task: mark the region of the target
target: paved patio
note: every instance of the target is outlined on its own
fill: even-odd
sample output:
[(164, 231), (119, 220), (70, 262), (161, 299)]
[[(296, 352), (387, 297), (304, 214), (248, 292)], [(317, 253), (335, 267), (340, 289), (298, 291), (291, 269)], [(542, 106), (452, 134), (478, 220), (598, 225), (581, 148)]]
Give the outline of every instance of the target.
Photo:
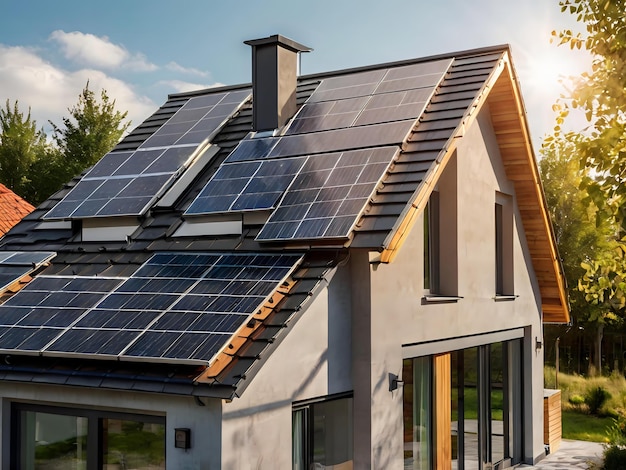
[(568, 440), (563, 440), (558, 451), (547, 456), (542, 460), (533, 466), (527, 465), (522, 465), (517, 468), (524, 469), (551, 470), (584, 469), (590, 469), (591, 463), (600, 464), (602, 461), (602, 456), (603, 448), (601, 444), (592, 442)]

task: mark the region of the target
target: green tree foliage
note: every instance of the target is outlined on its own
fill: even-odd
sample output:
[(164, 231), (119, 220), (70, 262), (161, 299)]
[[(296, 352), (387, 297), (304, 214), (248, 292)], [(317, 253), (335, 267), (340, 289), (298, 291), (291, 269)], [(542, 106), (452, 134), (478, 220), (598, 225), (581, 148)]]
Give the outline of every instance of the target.
[(35, 121), (31, 119), (30, 108), (26, 115), (20, 111), (17, 100), (12, 107), (7, 99), (4, 108), (0, 109), (0, 182), (16, 193), (29, 201), (33, 201), (34, 184), (31, 177), (33, 167), (36, 163), (48, 150), (45, 133), (41, 130), (37, 130)]
[(549, 145), (544, 145), (539, 165), (543, 184), (567, 283), (572, 315), (576, 327), (581, 327), (592, 335), (590, 339), (595, 343), (592, 360), (597, 372), (601, 369), (601, 353), (600, 349), (605, 326), (617, 327), (621, 320), (614, 310), (601, 299), (593, 298), (602, 294), (582, 292), (579, 286), (587, 272), (584, 266), (589, 266), (606, 253), (612, 253), (616, 246), (612, 236), (614, 231), (608, 221), (596, 226), (594, 208), (588, 204), (586, 191), (580, 189), (581, 182), (586, 175), (586, 169), (581, 168), (574, 144), (564, 138), (556, 139), (552, 138)]
[(63, 118), (62, 128), (53, 124), (53, 143), (49, 143), (43, 130), (39, 130), (29, 111), (26, 115), (20, 111), (17, 100), (12, 106), (8, 100), (4, 108), (0, 108), (0, 182), (28, 201), (35, 205), (39, 204), (60, 188), (73, 177), (95, 163), (116, 145), (131, 123), (124, 122), (128, 113), (115, 110), (115, 101), (110, 99), (104, 89), (100, 94), (99, 99), (87, 84), (79, 96), (78, 103), (69, 109), (70, 117)]
[[(547, 146), (554, 145), (561, 137), (571, 143), (574, 153), (580, 158), (581, 166), (588, 170), (581, 180), (581, 187), (586, 190), (588, 199), (597, 208), (596, 219), (599, 226), (606, 220), (615, 220), (615, 226), (621, 227), (618, 238), (623, 236), (626, 225), (626, 18), (626, 0), (560, 0), (561, 10), (573, 15), (586, 28), (583, 33), (574, 33), (569, 30), (552, 33), (558, 43), (574, 49), (585, 49), (592, 54), (592, 69), (577, 79), (574, 85), (557, 105), (558, 117), (554, 140), (548, 139)], [(580, 284), (591, 302), (609, 304), (613, 310), (623, 313), (626, 302), (626, 240), (619, 240), (612, 251), (604, 251), (595, 259), (584, 265), (586, 272)], [(572, 110), (577, 108), (583, 112), (588, 122), (588, 127), (580, 132), (562, 133), (561, 126)]]
[(64, 117), (62, 128), (52, 123), (53, 129), (53, 137), (61, 153), (60, 165), (56, 169), (55, 173), (65, 182), (94, 164), (116, 145), (130, 125), (130, 121), (124, 122), (128, 113), (115, 110), (115, 100), (111, 100), (105, 90), (100, 91), (100, 100), (87, 84), (81, 93), (77, 104), (69, 109), (70, 117)]

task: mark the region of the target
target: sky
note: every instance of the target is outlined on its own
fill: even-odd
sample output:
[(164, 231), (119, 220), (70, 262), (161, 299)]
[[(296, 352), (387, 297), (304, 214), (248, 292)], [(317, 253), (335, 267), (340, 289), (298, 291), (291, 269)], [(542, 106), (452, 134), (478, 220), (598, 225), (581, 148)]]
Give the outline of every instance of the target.
[(302, 56), (302, 75), (453, 52), (507, 43), (512, 46), (514, 64), (520, 80), (534, 145), (538, 147), (544, 134), (552, 132), (554, 117), (552, 106), (563, 89), (560, 78), (579, 74), (589, 68), (590, 58), (585, 54), (549, 43), (552, 30), (582, 28), (569, 13), (561, 13), (557, 0), (320, 0), (314, 2), (297, 0), (187, 0), (176, 2), (169, 0), (96, 1), (3, 0), (0, 22), (0, 104), (18, 100), (21, 111), (31, 110), (31, 115), (44, 130), (50, 131), (49, 120), (59, 125), (88, 81), (90, 88), (98, 92), (104, 88), (120, 110), (126, 110), (134, 128), (151, 114), (173, 93), (215, 86), (246, 83), (251, 81), (251, 49), (242, 41), (282, 34), (315, 50)]

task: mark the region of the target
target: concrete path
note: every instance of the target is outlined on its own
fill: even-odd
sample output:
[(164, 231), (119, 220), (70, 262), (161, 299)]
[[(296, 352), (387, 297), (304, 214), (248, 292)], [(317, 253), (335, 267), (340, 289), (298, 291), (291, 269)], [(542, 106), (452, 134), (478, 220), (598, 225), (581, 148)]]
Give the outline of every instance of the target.
[(592, 463), (599, 465), (602, 461), (603, 446), (599, 443), (582, 441), (567, 440), (563, 440), (558, 451), (547, 456), (542, 460), (533, 466), (527, 465), (522, 465), (517, 468), (524, 469), (551, 470), (584, 469), (590, 469)]

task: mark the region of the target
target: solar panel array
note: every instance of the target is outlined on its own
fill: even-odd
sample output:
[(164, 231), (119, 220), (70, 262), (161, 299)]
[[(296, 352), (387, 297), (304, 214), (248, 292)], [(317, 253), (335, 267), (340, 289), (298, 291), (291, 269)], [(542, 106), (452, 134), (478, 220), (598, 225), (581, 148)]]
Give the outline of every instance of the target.
[(185, 215), (201, 215), (236, 211), (275, 209), (257, 237), (261, 241), (344, 238), (348, 236), (398, 152), (401, 144), (413, 128), (451, 64), (451, 59), (433, 62), (351, 73), (341, 76), (324, 79), (302, 107), (282, 136), (243, 139), (232, 152), (186, 211)]
[(31, 273), (53, 258), (57, 254), (53, 252), (10, 252), (0, 252), (0, 292), (4, 292), (10, 285), (27, 275)]
[(16, 351), (49, 355), (92, 357), (105, 359), (122, 358), (129, 360), (164, 361), (178, 361), (190, 363), (207, 363), (225, 346), (232, 336), (264, 302), (293, 270), (301, 258), (300, 254), (200, 253), (161, 253), (154, 255), (130, 278), (40, 276), (0, 307), (0, 351)]
[(134, 152), (112, 152), (105, 155), (54, 208), (43, 217), (49, 219), (125, 216), (138, 216), (144, 214), (150, 207), (158, 196), (166, 190), (202, 147), (222, 126), (227, 120), (249, 96), (249, 90), (239, 90), (190, 98), (176, 113)]
[(398, 147), (392, 146), (331, 154), (326, 154), (309, 157), (307, 162), (256, 238), (261, 241), (327, 238), (347, 238), (372, 195), (380, 180), (399, 151)]

